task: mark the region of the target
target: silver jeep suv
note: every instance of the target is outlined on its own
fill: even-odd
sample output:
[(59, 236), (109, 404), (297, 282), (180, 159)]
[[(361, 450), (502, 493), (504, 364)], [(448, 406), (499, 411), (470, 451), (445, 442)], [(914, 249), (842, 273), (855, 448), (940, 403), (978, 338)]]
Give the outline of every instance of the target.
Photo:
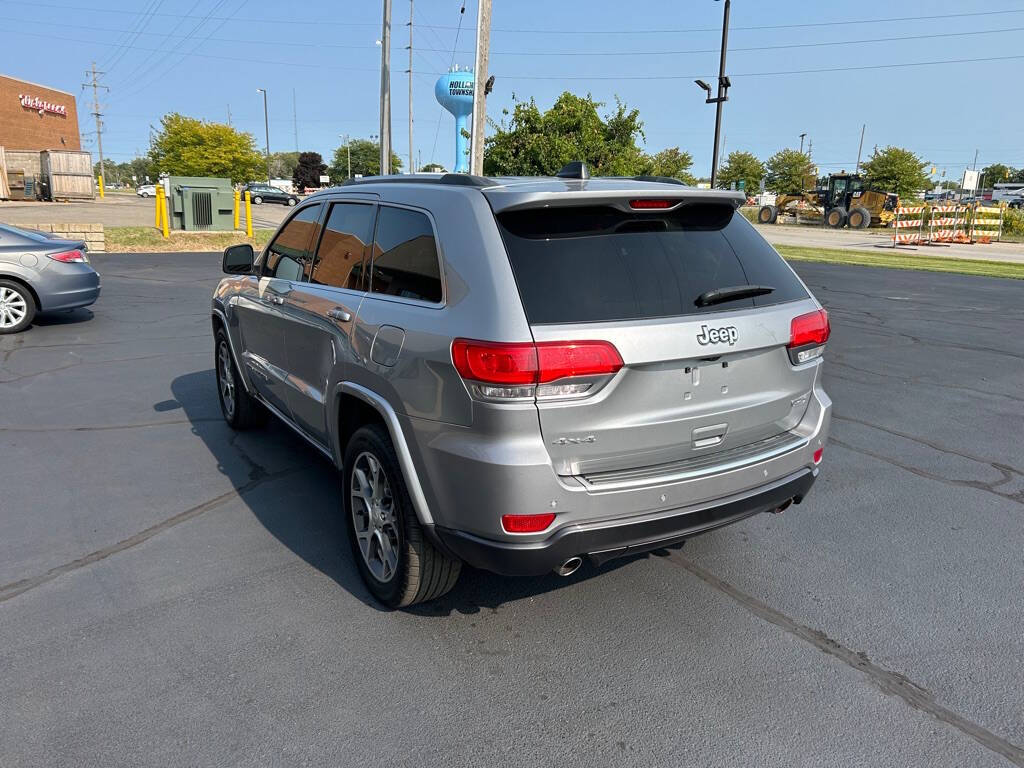
[(313, 194), (289, 216), (257, 259), (250, 245), (231, 246), (223, 255), (224, 278), (213, 296), (216, 373), (223, 414), (234, 429), (247, 428), (270, 411), (329, 458), (342, 473), (342, 502), (355, 560), (370, 591), (389, 607), (405, 606), (440, 596), (453, 587), (463, 563), (503, 574), (572, 573), (581, 565), (667, 546), (760, 512), (779, 511), (806, 496), (818, 473), (832, 406), (821, 385), (821, 356), (830, 331), (826, 313), (791, 269), (738, 212), (742, 194), (689, 188), (666, 180), (589, 177), (576, 163), (556, 178), (488, 178), (460, 175), (370, 178)]

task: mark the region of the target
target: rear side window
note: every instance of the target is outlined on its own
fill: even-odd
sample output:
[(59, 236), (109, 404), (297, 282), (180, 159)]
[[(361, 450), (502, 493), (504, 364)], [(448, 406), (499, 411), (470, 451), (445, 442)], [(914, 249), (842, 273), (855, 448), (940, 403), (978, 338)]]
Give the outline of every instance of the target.
[[(528, 319), (533, 324), (611, 321), (687, 315), (769, 305), (806, 298), (808, 294), (790, 269), (744, 218), (730, 206), (696, 203), (667, 212), (627, 212), (608, 206), (530, 209), (505, 212), (497, 217)], [(701, 307), (695, 300), (710, 290), (747, 285), (772, 286), (772, 293), (753, 298), (741, 298)]]
[(369, 204), (349, 203), (337, 203), (332, 205), (314, 261), (311, 278), (312, 283), (356, 290), (364, 290), (364, 261), (368, 244), (372, 239), (374, 219), (374, 206)]
[(303, 279), (303, 272), (310, 259), (310, 251), (314, 242), (313, 238), (323, 205), (318, 204), (306, 207), (298, 211), (285, 225), (275, 238), (267, 250), (263, 274), (282, 279), (298, 281)]
[(442, 301), (442, 286), (437, 247), (430, 219), (422, 212), (386, 206), (380, 206), (375, 236), (370, 292), (436, 303)]

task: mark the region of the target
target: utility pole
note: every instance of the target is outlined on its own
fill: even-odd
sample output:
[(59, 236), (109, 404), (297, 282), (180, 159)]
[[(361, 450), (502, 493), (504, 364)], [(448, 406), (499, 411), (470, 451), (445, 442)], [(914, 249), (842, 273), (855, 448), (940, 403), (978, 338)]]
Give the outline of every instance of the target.
[(810, 160), (812, 155), (813, 141), (812, 139), (808, 139), (808, 147), (807, 154), (808, 160)]
[(417, 169), (413, 161), (414, 157), (413, 140), (413, 23), (414, 19), (413, 12), (413, 6), (414, 0), (410, 0), (409, 23), (409, 42), (408, 49), (409, 53), (408, 86), (408, 121), (409, 143), (409, 173), (415, 173)]
[(799, 136), (800, 140), (800, 150), (799, 150), (802, 155), (803, 151), (803, 147), (805, 138), (807, 134), (802, 132)]
[(265, 149), (267, 169), (267, 182), (270, 183), (271, 177), (271, 164), (269, 142), (269, 121), (268, 116), (267, 89), (257, 88), (257, 91), (263, 93), (265, 120), (265, 125), (266, 145)]
[(345, 142), (346, 151), (347, 159), (347, 178), (351, 179), (351, 164), (350, 143), (349, 134), (339, 134), (339, 137), (343, 138)]
[(977, 160), (979, 151), (980, 150), (976, 149), (972, 166), (972, 170), (976, 170), (977, 168)]
[(227, 123), (229, 127), (232, 126), (232, 119), (231, 114), (230, 105), (228, 102), (227, 107)]
[(98, 89), (103, 88), (109, 92), (109, 88), (98, 83), (97, 77), (105, 73), (97, 71), (95, 61), (93, 61), (90, 70), (86, 71), (86, 77), (91, 76), (91, 82), (83, 84), (83, 87), (91, 86), (93, 90), (94, 102), (94, 108), (92, 113), (95, 119), (100, 170), (99, 177), (99, 182), (100, 196), (103, 197), (103, 187), (105, 171), (102, 143), (102, 115), (98, 98)]
[(391, 0), (383, 0), (383, 13), (381, 47), (380, 113), (380, 175), (387, 175), (391, 173), (391, 110), (390, 87), (390, 50), (391, 28)]
[(859, 171), (859, 167), (861, 160), (864, 136), (866, 127), (866, 123), (862, 125), (862, 129), (858, 151), (856, 167), (855, 168), (855, 176)]
[(295, 149), (297, 153), (299, 151), (299, 147), (297, 123), (296, 93), (296, 91), (293, 87), (293, 123), (294, 131)]
[(488, 90), (488, 69), (492, 0), (478, 0), (478, 15), (477, 24), (472, 131), (470, 151), (470, 174), (483, 175), (484, 136), (486, 124), (486, 97)]

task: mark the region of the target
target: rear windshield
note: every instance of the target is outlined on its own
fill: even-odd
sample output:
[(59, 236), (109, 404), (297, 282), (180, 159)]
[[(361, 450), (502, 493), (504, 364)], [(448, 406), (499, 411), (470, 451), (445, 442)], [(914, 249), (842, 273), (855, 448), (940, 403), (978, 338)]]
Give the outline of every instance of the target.
[[(687, 315), (771, 305), (806, 298), (806, 291), (790, 269), (741, 214), (729, 206), (696, 203), (666, 212), (627, 212), (608, 206), (527, 209), (504, 212), (497, 217), (529, 322), (539, 324), (609, 321)], [(769, 286), (774, 290), (766, 295), (734, 299), (701, 307), (695, 301), (707, 291), (749, 285)]]

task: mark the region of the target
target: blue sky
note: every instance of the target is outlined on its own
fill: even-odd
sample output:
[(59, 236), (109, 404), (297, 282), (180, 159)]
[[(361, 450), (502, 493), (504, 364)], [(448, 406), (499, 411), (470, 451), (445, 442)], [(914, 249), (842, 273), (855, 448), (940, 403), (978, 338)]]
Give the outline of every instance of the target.
[[(104, 154), (120, 161), (147, 150), (149, 129), (169, 110), (223, 123), (230, 109), (234, 126), (253, 133), (263, 147), (262, 87), (269, 90), (271, 150), (294, 150), (293, 93), (298, 117), (298, 146), (330, 156), (343, 134), (364, 138), (377, 133), (381, 2), (219, 0), (0, 0), (6, 44), (0, 50), (0, 72), (76, 93), (86, 147), (96, 153), (90, 94), (80, 88), (92, 60), (106, 71)], [(859, 6), (845, 1), (786, 4), (733, 0), (728, 69), (733, 85), (724, 115), (725, 150), (745, 149), (765, 158), (784, 146), (798, 147), (800, 133), (807, 133), (821, 172), (854, 167), (861, 124), (866, 123), (865, 156), (874, 145), (904, 145), (957, 178), (979, 149), (978, 166), (997, 161), (1024, 167), (1024, 99), (1019, 98), (1024, 62), (1024, 2), (907, 1)], [(722, 3), (711, 0), (612, 2), (605, 0), (494, 0), (491, 70), (498, 80), (487, 107), (490, 118), (501, 120), (502, 109), (532, 97), (545, 109), (564, 90), (587, 94), (613, 105), (616, 96), (641, 111), (649, 152), (676, 145), (693, 154), (696, 174), (708, 174), (715, 113), (692, 80), (717, 75)], [(456, 46), (461, 0), (415, 0), (413, 71), (414, 145), (424, 162), (453, 163), (453, 120), (434, 100), (433, 83), (451, 62), (468, 66), (473, 60), (476, 0), (467, 1)], [(392, 82), (394, 149), (406, 159), (408, 151), (408, 1), (393, 0)], [(989, 60), (894, 68), (858, 69), (883, 65), (972, 59)]]

